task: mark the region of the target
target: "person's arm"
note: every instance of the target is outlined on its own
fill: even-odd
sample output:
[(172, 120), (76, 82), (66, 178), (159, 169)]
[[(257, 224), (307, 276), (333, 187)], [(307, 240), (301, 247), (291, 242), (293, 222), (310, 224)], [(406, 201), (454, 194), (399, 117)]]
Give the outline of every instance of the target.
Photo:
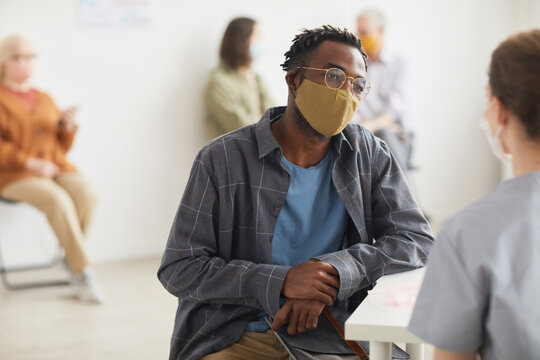
[(25, 169), (29, 155), (25, 152), (20, 149), (16, 144), (8, 139), (6, 135), (8, 127), (7, 120), (4, 109), (0, 108), (0, 169), (12, 170), (15, 169)]
[(52, 162), (32, 157), (24, 151), (20, 149), (18, 145), (12, 141), (8, 140), (6, 135), (8, 127), (6, 117), (3, 109), (0, 106), (0, 170), (28, 170), (40, 176), (47, 177), (53, 177), (58, 174), (59, 170), (58, 166)]
[(373, 229), (374, 244), (357, 243), (346, 249), (315, 257), (332, 265), (339, 271), (340, 283), (338, 299), (346, 299), (362, 288), (374, 283), (380, 276), (410, 270), (424, 266), (433, 242), (430, 226), (421, 211), (413, 196), (403, 173), (385, 143), (372, 136), (366, 137), (366, 141), (372, 141), (371, 151), (373, 151), (371, 166), (372, 170), (371, 189), (371, 202), (372, 214), (371, 219), (366, 220), (368, 227)]
[(72, 107), (60, 112), (61, 118), (58, 125), (57, 136), (58, 141), (61, 149), (64, 154), (68, 152), (71, 148), (78, 128), (75, 122), (75, 114), (78, 108)]
[(476, 351), (465, 353), (460, 353), (448, 352), (441, 349), (436, 348), (434, 354), (433, 360), (475, 360), (476, 358)]
[[(473, 254), (479, 250), (474, 244), (475, 236), (463, 230), (459, 222), (455, 223), (452, 219), (441, 231), (430, 255), (428, 264), (421, 288), (408, 326), (409, 331), (434, 346), (447, 352), (452, 352), (458, 354), (468, 354), (478, 350), (485, 343), (485, 319), (489, 306), (491, 274), (489, 267), (480, 261), (465, 261), (463, 255), (466, 253)], [(466, 241), (457, 241), (462, 235)], [(458, 243), (469, 244), (466, 246), (457, 246)]]
[(57, 138), (59, 143), (60, 148), (64, 154), (68, 152), (71, 148), (73, 144), (77, 130), (77, 128), (73, 130), (66, 130), (65, 128), (61, 127), (58, 130), (57, 134)]
[(207, 86), (204, 101), (207, 114), (215, 121), (218, 123), (216, 124), (223, 133), (226, 133), (253, 123), (258, 120), (251, 114), (247, 112), (245, 106), (236, 99), (232, 94), (229, 84), (223, 82), (222, 80), (211, 78)]
[(404, 131), (408, 132), (410, 127), (410, 108), (411, 78), (411, 71), (410, 66), (405, 59), (400, 58), (396, 60), (392, 87), (387, 97), (387, 106), (385, 114), (388, 118), (392, 119), (394, 124), (401, 127)]
[(244, 305), (262, 310), (273, 317), (279, 309), (279, 299), (283, 281), (290, 267), (267, 264), (258, 264), (243, 260), (234, 260), (228, 261), (218, 256), (219, 238), (219, 202), (217, 188), (212, 177), (201, 160), (200, 153), (194, 164), (172, 227), (158, 274), (159, 280), (170, 293), (183, 300), (194, 302)]

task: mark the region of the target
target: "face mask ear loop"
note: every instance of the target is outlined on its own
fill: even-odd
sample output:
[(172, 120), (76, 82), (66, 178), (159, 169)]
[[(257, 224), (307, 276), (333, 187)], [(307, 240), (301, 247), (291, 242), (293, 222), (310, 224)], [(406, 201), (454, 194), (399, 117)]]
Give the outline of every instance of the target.
[(500, 138), (500, 134), (502, 133), (504, 126), (502, 125), (501, 124), (496, 132), (495, 136), (500, 145), (501, 153), (502, 158), (508, 162), (511, 162), (512, 160), (512, 155), (508, 153), (505, 152), (503, 147), (502, 142)]
[(293, 97), (293, 99), (296, 99), (296, 96), (294, 92), (293, 94), (292, 88), (289, 87), (289, 90), (290, 92)]

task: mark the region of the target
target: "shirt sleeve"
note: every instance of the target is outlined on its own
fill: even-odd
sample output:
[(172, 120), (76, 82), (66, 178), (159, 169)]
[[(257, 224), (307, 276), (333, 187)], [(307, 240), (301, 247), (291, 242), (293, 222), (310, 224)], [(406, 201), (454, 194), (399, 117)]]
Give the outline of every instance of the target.
[(340, 288), (338, 294), (338, 299), (343, 300), (348, 298), (361, 289), (375, 282), (380, 276), (415, 269), (425, 265), (433, 240), (428, 222), (423, 215), (411, 192), (404, 175), (385, 143), (372, 137), (375, 144), (373, 150), (371, 192), (370, 196), (364, 195), (363, 201), (368, 202), (371, 207), (371, 217), (365, 220), (368, 228), (373, 229), (367, 232), (374, 237), (374, 243), (357, 243), (344, 250), (316, 257), (318, 259), (329, 263), (338, 270), (340, 277)]
[(0, 107), (0, 169), (21, 169), (25, 168), (29, 155), (18, 147), (15, 143), (8, 138), (6, 134), (9, 125), (6, 118), (5, 114), (5, 110)]
[(274, 317), (279, 309), (279, 298), (283, 282), (290, 267), (267, 264), (258, 264), (243, 260), (226, 260), (218, 254), (219, 243), (219, 209), (218, 192), (211, 176), (198, 156), (195, 161), (182, 199), (173, 224), (158, 273), (158, 278), (167, 290), (180, 299), (193, 302), (244, 305), (264, 311)]
[(463, 353), (477, 350), (483, 342), (484, 336), (483, 319), (486, 311), (487, 295), (486, 287), (487, 281), (482, 281), (480, 271), (470, 272), (469, 264), (465, 264), (460, 254), (461, 251), (467, 251), (467, 249), (456, 250), (451, 239), (442, 231), (431, 254), (423, 283), (408, 327), (411, 332), (437, 347), (447, 351)]
[(75, 137), (76, 132), (79, 131), (77, 127), (71, 131), (66, 130), (63, 126), (62, 128), (58, 129), (57, 133), (57, 137), (60, 147), (60, 151), (64, 154), (66, 154), (71, 148), (73, 144)]
[(407, 132), (413, 132), (410, 116), (410, 99), (411, 73), (410, 66), (406, 60), (399, 57), (396, 61), (396, 67), (393, 80), (393, 85), (389, 94), (388, 95), (388, 100), (386, 112), (392, 116), (403, 128)]

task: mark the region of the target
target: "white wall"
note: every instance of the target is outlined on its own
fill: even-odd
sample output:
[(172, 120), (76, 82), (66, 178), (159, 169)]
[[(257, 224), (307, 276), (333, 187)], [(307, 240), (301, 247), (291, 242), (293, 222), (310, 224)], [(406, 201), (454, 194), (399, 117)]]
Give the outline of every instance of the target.
[(384, 0), (380, 1), (310, 0), (285, 1), (211, 0), (192, 1), (156, 0), (156, 23), (148, 28), (114, 29), (81, 29), (77, 22), (77, 2), (65, 0), (0, 0), (0, 37), (19, 32), (32, 41), (39, 55), (35, 84), (40, 88), (50, 92), (61, 107), (77, 104), (81, 106), (79, 115), (80, 131), (70, 159), (94, 183), (102, 198), (89, 239), (90, 254), (98, 261), (145, 256), (162, 252), (176, 208), (186, 182), (193, 158), (204, 142), (200, 97), (206, 74), (217, 63), (217, 49), (224, 27), (233, 16), (246, 15), (258, 19), (265, 37), (266, 55), (256, 66), (265, 78), (276, 101), (283, 104), (286, 97), (284, 74), (278, 66), (298, 29), (328, 23), (351, 28), (359, 11), (368, 4), (376, 4), (389, 16), (388, 43), (408, 56), (414, 65), (415, 81), (411, 86), (419, 129), (416, 162), (422, 169), (415, 176), (423, 206), (438, 220), (442, 220), (467, 203), (493, 189), (499, 181), (499, 165), (492, 158), (477, 124), (482, 114), (485, 81), (490, 52), (520, 21), (520, 9), (534, 2), (522, 0), (522, 7), (515, 7), (512, 0), (457, 0), (450, 2)]

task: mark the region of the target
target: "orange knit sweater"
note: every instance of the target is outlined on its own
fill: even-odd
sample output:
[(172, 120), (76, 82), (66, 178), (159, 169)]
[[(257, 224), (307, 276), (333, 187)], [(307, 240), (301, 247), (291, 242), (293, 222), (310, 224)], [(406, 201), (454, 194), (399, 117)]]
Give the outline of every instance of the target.
[(65, 155), (72, 145), (76, 131), (69, 132), (58, 126), (62, 115), (52, 100), (46, 93), (39, 92), (36, 107), (30, 110), (22, 101), (18, 99), (8, 90), (0, 86), (0, 192), (9, 183), (23, 178), (37, 175), (25, 169), (26, 162), (29, 157), (34, 157), (53, 162), (58, 165), (62, 172), (71, 172), (76, 171), (74, 166), (66, 160)]

